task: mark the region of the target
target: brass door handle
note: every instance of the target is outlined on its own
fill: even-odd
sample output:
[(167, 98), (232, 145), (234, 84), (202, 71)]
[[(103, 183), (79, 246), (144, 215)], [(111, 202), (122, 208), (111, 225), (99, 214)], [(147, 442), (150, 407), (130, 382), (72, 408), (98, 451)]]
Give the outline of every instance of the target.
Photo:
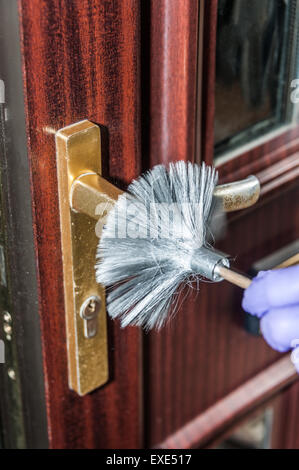
[[(97, 209), (98, 205), (105, 202), (110, 203), (116, 200), (121, 191), (99, 175), (91, 173), (87, 173), (77, 177), (72, 184), (70, 198), (70, 202), (73, 209), (79, 212), (82, 212), (94, 218), (98, 218)], [(230, 212), (250, 207), (257, 202), (260, 194), (260, 183), (256, 176), (252, 175), (242, 180), (217, 186), (214, 191), (214, 196), (221, 202), (224, 212)]]
[(238, 210), (247, 208), (253, 205), (258, 201), (260, 194), (260, 184), (258, 179), (255, 175), (251, 175), (244, 179), (229, 183), (216, 186), (214, 191), (214, 195), (217, 199), (221, 200), (223, 208), (225, 212), (232, 212)]
[[(83, 396), (108, 381), (108, 359), (105, 290), (96, 283), (94, 269), (96, 250), (99, 236), (107, 214), (122, 191), (111, 184), (101, 176), (101, 138), (100, 129), (97, 125), (85, 120), (59, 130), (56, 134), (56, 146), (60, 216), (66, 322), (69, 378), (69, 386), (79, 394)], [(242, 209), (250, 206), (258, 200), (260, 192), (260, 185), (256, 176), (250, 176), (244, 180), (217, 186), (213, 192), (226, 212)], [(95, 230), (95, 219), (100, 221)]]

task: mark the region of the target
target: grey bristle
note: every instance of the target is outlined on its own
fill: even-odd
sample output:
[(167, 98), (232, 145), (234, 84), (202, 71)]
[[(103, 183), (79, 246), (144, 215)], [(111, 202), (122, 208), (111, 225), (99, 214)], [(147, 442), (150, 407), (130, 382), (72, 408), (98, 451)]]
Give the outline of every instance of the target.
[[(194, 251), (207, 243), (207, 224), (210, 214), (214, 188), (217, 182), (217, 172), (211, 167), (178, 161), (180, 162), (170, 164), (168, 170), (160, 164), (131, 183), (127, 192), (121, 195), (108, 216), (107, 222), (103, 229), (97, 252), (96, 277), (97, 281), (105, 286), (114, 286), (107, 295), (108, 313), (113, 318), (119, 318), (123, 327), (130, 325), (138, 325), (147, 329), (160, 328), (167, 320), (170, 308), (176, 298), (175, 294), (181, 283), (191, 276), (190, 260)], [(171, 236), (164, 236), (163, 223), (169, 223), (169, 207), (173, 208), (173, 221), (181, 220), (179, 226), (174, 222), (171, 228)]]

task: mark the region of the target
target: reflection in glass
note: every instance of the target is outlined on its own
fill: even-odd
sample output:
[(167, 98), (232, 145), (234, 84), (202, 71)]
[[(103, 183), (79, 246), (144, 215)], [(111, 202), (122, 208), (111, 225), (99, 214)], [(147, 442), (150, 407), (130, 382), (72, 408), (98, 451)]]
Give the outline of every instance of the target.
[(286, 104), (291, 101), (288, 96), (290, 83), (294, 77), (296, 52), (294, 33), (296, 26), (296, 0), (218, 0), (218, 15), (216, 56), (215, 117), (215, 147), (216, 156), (223, 152), (248, 142), (255, 137), (265, 133), (290, 119), (289, 108)]

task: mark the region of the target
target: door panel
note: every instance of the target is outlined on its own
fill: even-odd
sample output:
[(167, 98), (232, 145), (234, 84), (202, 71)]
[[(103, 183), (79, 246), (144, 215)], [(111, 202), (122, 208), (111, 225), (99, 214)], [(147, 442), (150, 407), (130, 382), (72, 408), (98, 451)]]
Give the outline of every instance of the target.
[(139, 74), (139, 2), (134, 0), (120, 1), (77, 0), (73, 1), (21, 0), (19, 4), (21, 39), (23, 59), (23, 74), (29, 157), (32, 181), (33, 220), (36, 240), (36, 257), (38, 268), (39, 310), (42, 333), (49, 441), (52, 448), (88, 448), (139, 447), (142, 441), (141, 418), (141, 369), (140, 331), (136, 329), (120, 330), (118, 324), (109, 323), (110, 367), (110, 380), (104, 387), (82, 398), (68, 388), (64, 307), (60, 237), (54, 133), (60, 128), (86, 118), (102, 125), (107, 131), (103, 157), (104, 175), (125, 184), (138, 174), (140, 169)]

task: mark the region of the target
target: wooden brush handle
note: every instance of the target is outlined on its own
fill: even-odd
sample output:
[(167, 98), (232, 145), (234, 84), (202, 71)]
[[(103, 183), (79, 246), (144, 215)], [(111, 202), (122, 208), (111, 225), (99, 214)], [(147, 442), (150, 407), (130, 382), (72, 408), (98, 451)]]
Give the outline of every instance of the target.
[(229, 282), (242, 288), (245, 289), (252, 283), (251, 279), (244, 275), (236, 272), (228, 268), (218, 264), (217, 269), (217, 273), (219, 273), (223, 278)]

